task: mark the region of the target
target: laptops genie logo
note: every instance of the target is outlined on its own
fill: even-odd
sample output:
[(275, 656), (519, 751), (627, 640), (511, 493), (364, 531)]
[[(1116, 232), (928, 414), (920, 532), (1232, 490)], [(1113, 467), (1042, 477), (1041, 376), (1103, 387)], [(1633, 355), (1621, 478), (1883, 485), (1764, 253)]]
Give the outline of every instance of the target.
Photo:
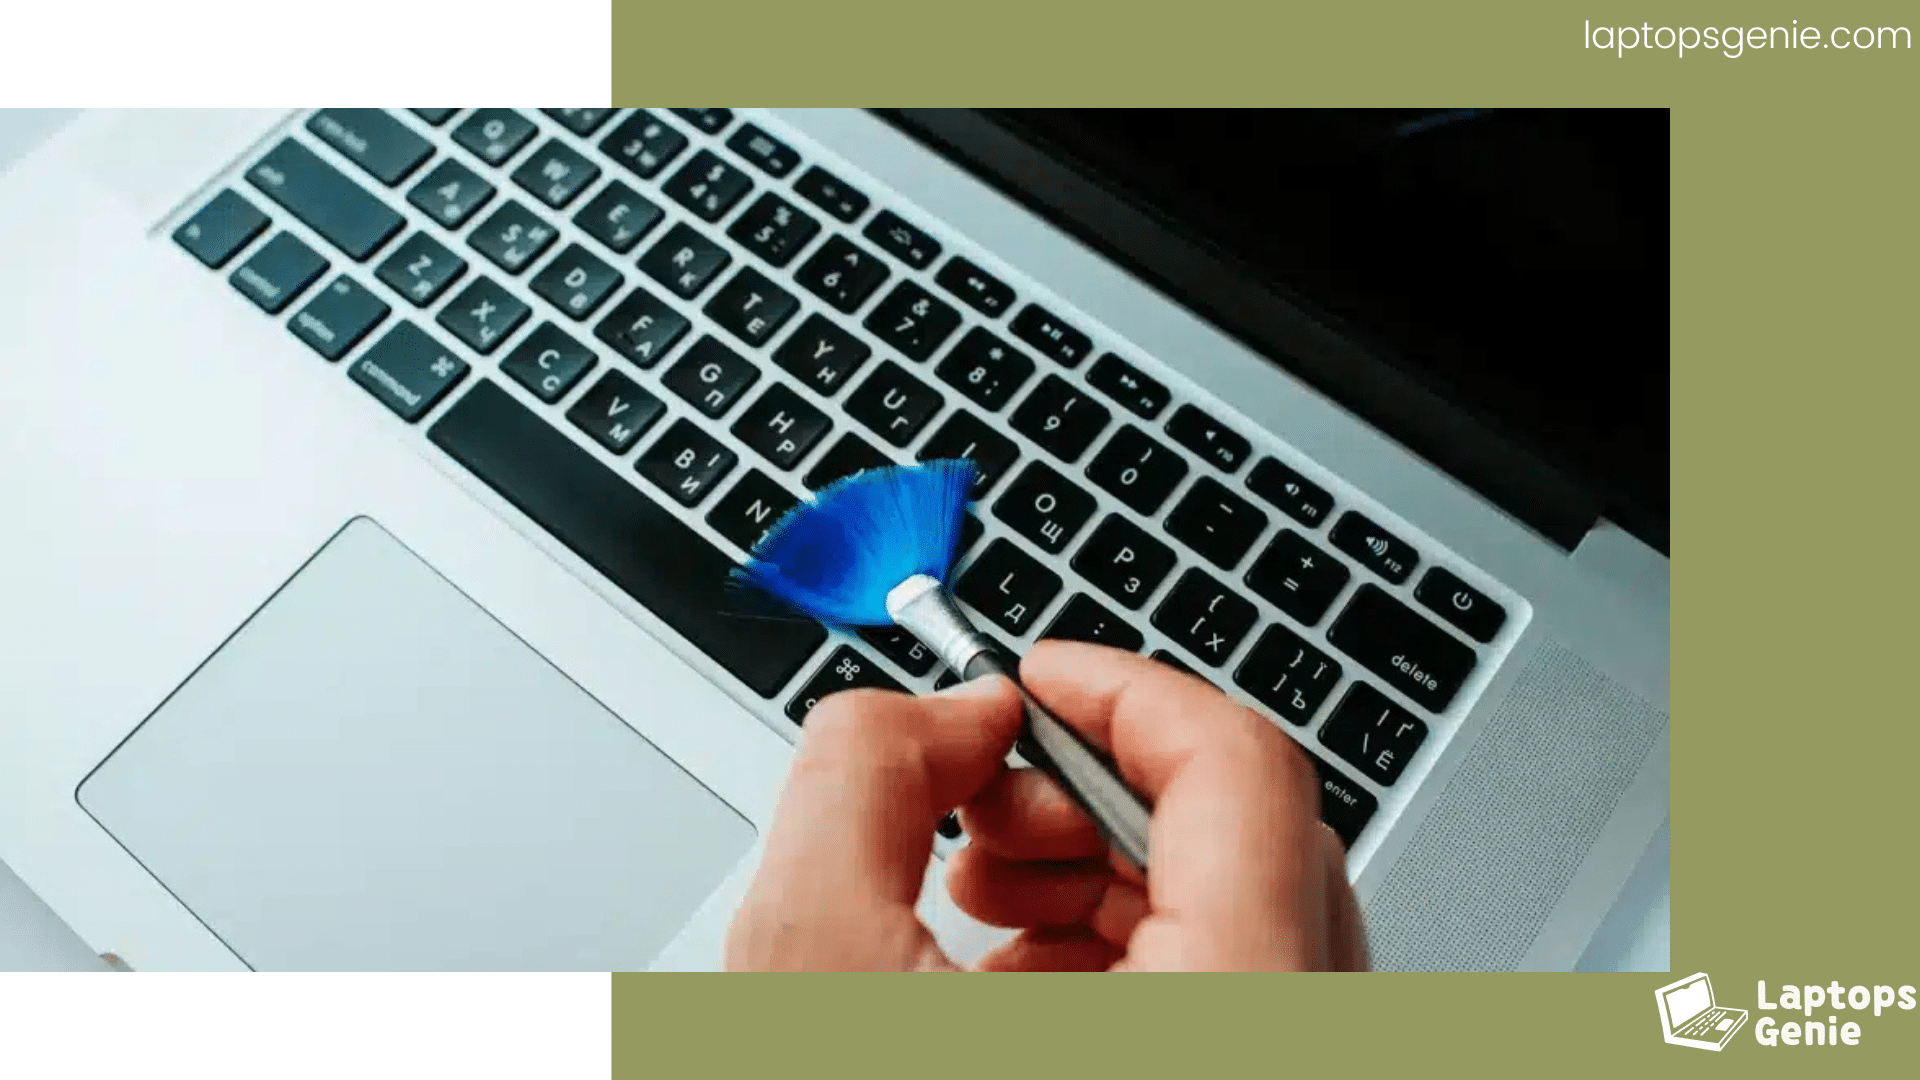
[(1744, 1010), (1716, 1006), (1709, 976), (1701, 972), (1660, 988), (1655, 993), (1665, 1043), (1717, 1051), (1722, 1050), (1747, 1021), (1748, 1013)]

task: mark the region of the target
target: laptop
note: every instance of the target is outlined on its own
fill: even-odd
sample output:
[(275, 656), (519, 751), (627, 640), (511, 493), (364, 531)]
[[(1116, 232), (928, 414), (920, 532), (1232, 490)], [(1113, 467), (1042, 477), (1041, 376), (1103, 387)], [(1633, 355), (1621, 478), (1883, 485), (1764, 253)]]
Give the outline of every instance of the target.
[[(953, 679), (899, 632), (841, 633), (742, 601), (725, 578), (780, 512), (834, 480), (874, 466), (967, 455), (982, 471), (953, 587), (980, 627), (1016, 654), (1049, 636), (1104, 642), (1197, 674), (1290, 734), (1318, 767), (1322, 817), (1344, 842), (1380, 969), (1572, 969), (1667, 817), (1669, 690), (1665, 464), (1665, 113), (389, 109), (86, 112), (0, 177), (0, 501), (0, 859), (93, 948), (139, 970), (715, 969), (808, 710), (848, 686), (927, 692)], [(922, 914), (963, 961), (1005, 937), (956, 911), (941, 887), (943, 861), (968, 840), (952, 816), (937, 827)]]
[(1660, 988), (1655, 994), (1661, 1018), (1664, 1039), (1667, 1043), (1717, 1051), (1722, 1050), (1744, 1024), (1748, 1016), (1747, 1011), (1716, 1006), (1709, 976), (1703, 972)]

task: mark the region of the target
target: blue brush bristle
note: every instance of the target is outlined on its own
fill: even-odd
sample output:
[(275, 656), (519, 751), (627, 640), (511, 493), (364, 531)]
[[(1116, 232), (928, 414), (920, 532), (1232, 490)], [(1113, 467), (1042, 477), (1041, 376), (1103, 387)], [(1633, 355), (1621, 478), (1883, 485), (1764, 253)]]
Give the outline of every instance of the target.
[(837, 626), (876, 626), (893, 624), (885, 606), (886, 593), (910, 577), (924, 573), (944, 582), (952, 564), (976, 470), (971, 460), (959, 459), (867, 470), (833, 484), (769, 529), (739, 574), (812, 617)]

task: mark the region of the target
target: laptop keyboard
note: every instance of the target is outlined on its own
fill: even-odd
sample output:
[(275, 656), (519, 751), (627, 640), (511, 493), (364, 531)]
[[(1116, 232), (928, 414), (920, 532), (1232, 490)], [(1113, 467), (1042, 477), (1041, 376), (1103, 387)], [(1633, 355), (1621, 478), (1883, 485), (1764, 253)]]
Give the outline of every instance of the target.
[(1147, 653), (1270, 714), (1310, 752), (1321, 775), (1323, 818), (1352, 845), (1406, 771), (1460, 713), (1460, 691), (1490, 666), (1488, 643), (1513, 634), (1497, 585), (1447, 553), (1410, 538), (1344, 486), (1151, 360), (966, 246), (961, 237), (825, 155), (802, 152), (768, 121), (723, 109), (323, 109), (306, 115), (183, 216), (174, 241), (384, 406), (767, 703), (761, 714), (795, 726), (829, 692), (862, 685), (925, 691), (952, 681), (920, 644), (896, 629), (835, 633), (728, 584), (728, 573), (775, 520), (807, 493), (867, 467), (965, 455), (981, 468), (953, 590), (986, 630), (1021, 650), (1039, 638), (1074, 638)]

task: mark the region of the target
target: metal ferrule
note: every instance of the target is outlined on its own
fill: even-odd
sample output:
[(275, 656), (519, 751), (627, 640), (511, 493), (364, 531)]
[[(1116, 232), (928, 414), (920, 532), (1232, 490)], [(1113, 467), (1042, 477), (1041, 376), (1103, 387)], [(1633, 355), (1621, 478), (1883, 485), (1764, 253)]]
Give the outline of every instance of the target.
[(926, 575), (915, 575), (889, 591), (886, 600), (887, 611), (896, 623), (933, 651), (937, 658), (952, 671), (964, 675), (975, 658), (993, 648), (992, 643), (974, 628), (938, 580)]

